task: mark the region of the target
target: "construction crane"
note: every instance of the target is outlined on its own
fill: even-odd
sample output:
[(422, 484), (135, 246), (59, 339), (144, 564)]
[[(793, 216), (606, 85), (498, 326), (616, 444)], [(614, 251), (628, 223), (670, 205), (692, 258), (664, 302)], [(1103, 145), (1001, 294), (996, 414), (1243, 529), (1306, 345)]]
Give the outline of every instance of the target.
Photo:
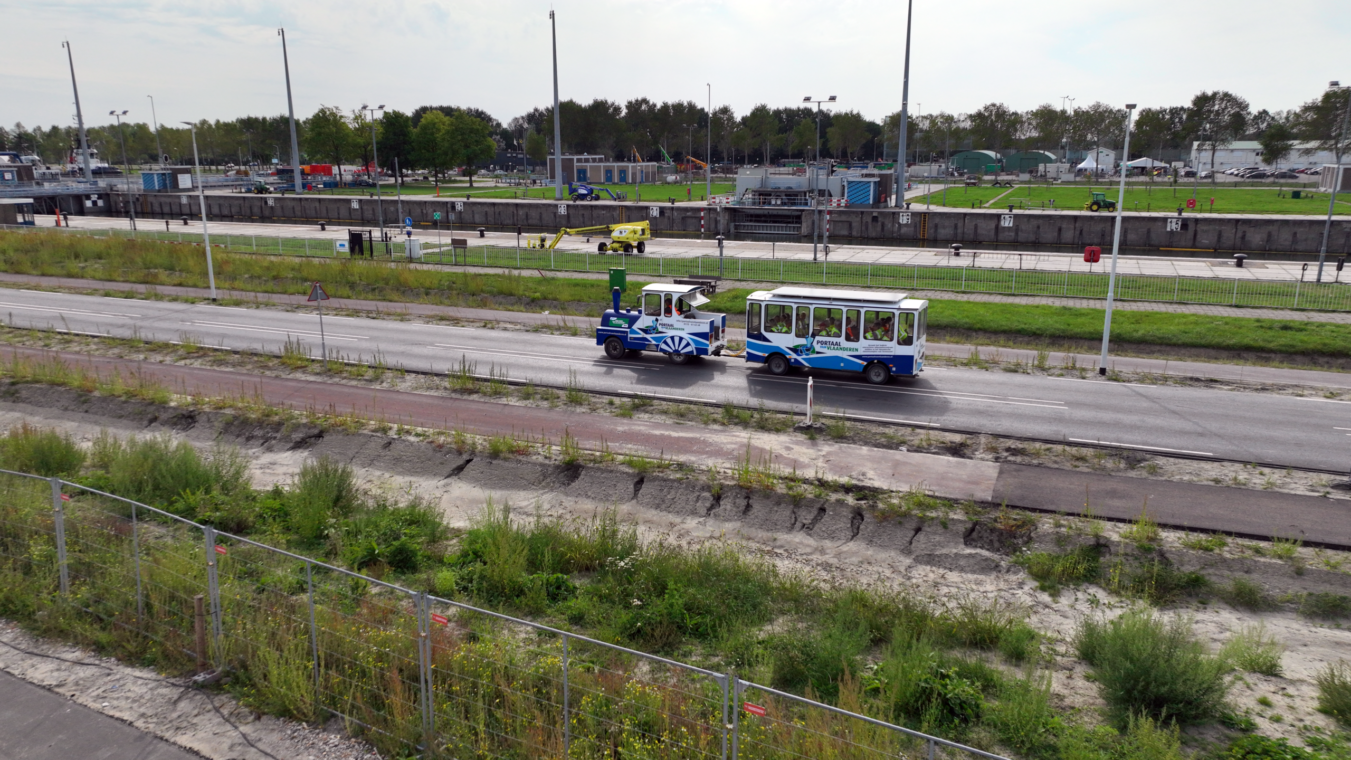
[(576, 228), (563, 228), (550, 240), (546, 240), (545, 235), (541, 234), (538, 240), (527, 240), (527, 247), (549, 250), (554, 249), (564, 236), (600, 234), (607, 234), (610, 238), (610, 242), (598, 242), (597, 253), (631, 253), (635, 251), (640, 254), (645, 253), (645, 242), (651, 239), (650, 225), (648, 220), (634, 223), (624, 223)]
[(685, 171), (692, 171), (691, 163), (697, 164), (701, 167), (707, 169), (708, 164), (698, 159), (688, 155), (686, 158)]

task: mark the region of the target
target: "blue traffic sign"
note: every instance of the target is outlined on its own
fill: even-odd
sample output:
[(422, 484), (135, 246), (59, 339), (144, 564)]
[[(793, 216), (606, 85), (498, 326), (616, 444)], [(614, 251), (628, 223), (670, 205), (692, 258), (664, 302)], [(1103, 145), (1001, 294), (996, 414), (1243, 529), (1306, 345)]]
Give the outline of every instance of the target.
[(404, 221), (404, 225), (410, 227), (413, 225), (413, 221), (412, 221), (411, 217), (406, 217)]

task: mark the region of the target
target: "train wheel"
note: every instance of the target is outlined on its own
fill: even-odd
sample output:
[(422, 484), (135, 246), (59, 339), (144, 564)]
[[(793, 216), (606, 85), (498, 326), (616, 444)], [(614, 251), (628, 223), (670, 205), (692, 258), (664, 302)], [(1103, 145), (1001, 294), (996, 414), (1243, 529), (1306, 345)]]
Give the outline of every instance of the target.
[(667, 355), (670, 362), (676, 365), (684, 365), (689, 363), (693, 359), (693, 355), (687, 354), (671, 353)]
[(781, 354), (776, 353), (770, 355), (766, 362), (771, 373), (778, 376), (786, 375), (790, 368), (790, 364), (786, 357)]
[(865, 378), (869, 383), (877, 385), (885, 384), (889, 381), (891, 374), (889, 368), (884, 364), (880, 362), (874, 362), (866, 367), (863, 373)]
[(616, 337), (608, 337), (604, 344), (605, 353), (611, 360), (619, 360), (624, 358), (626, 354), (626, 349), (622, 341)]

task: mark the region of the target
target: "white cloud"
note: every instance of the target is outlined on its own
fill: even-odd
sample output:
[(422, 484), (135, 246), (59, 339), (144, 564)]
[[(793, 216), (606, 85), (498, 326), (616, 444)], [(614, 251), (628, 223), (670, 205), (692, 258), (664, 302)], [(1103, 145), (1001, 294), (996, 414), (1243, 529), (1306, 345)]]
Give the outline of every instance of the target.
[[(322, 103), (351, 108), (366, 102), (409, 110), (423, 104), (476, 105), (504, 120), (552, 100), (548, 3), (541, 0), (314, 0), (76, 1), (0, 0), (0, 12), (11, 21), (0, 122), (67, 123), (73, 111), (62, 38), (72, 40), (84, 109), (94, 124), (110, 109), (130, 109), (135, 120), (148, 121), (147, 94), (154, 94), (162, 122), (281, 113), (286, 109), (277, 26), (286, 26), (297, 114), (307, 116)], [(1007, 3), (988, 0), (916, 1), (911, 72), (911, 103), (924, 111), (967, 111), (994, 100), (1022, 110), (1072, 94), (1082, 106), (1097, 100), (1155, 105), (1184, 104), (1200, 89), (1229, 89), (1249, 99), (1255, 108), (1286, 109), (1318, 95), (1329, 79), (1351, 80), (1351, 5), (1342, 0), (1299, 0), (1279, 6), (1248, 0), (1206, 5), (1140, 0), (1126, 9), (1058, 0)], [(803, 95), (839, 95), (840, 105), (878, 119), (900, 107), (905, 5), (897, 0), (734, 0), (557, 0), (560, 81), (563, 98), (627, 100), (636, 97), (705, 101), (705, 83), (712, 83), (715, 104), (730, 103), (740, 114), (761, 101), (775, 106), (800, 104)]]

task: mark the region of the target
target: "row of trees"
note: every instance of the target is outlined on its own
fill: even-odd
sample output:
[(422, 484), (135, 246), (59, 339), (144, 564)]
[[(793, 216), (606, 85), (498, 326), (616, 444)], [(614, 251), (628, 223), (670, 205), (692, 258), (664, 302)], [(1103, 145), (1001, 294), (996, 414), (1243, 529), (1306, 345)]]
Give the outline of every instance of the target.
[[(770, 163), (815, 157), (817, 151), (839, 161), (894, 159), (900, 113), (873, 122), (855, 111), (819, 112), (805, 107), (773, 108), (761, 103), (740, 117), (726, 104), (710, 111), (691, 101), (656, 102), (639, 97), (622, 104), (598, 98), (585, 105), (571, 100), (560, 103), (563, 151), (644, 160), (692, 156), (721, 163)], [(1272, 164), (1290, 158), (1301, 140), (1341, 156), (1347, 152), (1347, 141), (1339, 138), (1341, 114), (1351, 106), (1351, 90), (1330, 90), (1291, 111), (1253, 111), (1246, 100), (1228, 91), (1201, 92), (1187, 105), (1142, 108), (1136, 116), (1131, 157), (1187, 156), (1194, 141), (1211, 153), (1238, 139), (1262, 140), (1264, 160)], [(992, 102), (966, 114), (910, 114), (907, 160), (920, 161), (969, 149), (1062, 151), (1105, 147), (1119, 149), (1124, 131), (1125, 110), (1100, 102), (1074, 109), (1046, 104), (1023, 112)], [(423, 105), (410, 114), (387, 110), (374, 124), (381, 167), (428, 170), (439, 178), (453, 168), (489, 162), (498, 149), (522, 151), (538, 165), (552, 152), (553, 108), (535, 108), (503, 125), (481, 109)], [(289, 162), (289, 124), (284, 115), (199, 123), (199, 146), (207, 163)], [(301, 144), (309, 162), (371, 162), (369, 112), (324, 106), (300, 126)], [(29, 128), (17, 123), (12, 129), (0, 128), (0, 148), (38, 154), (50, 163), (63, 162), (75, 140), (73, 127)], [(146, 123), (123, 124), (129, 162), (152, 161), (156, 151), (155, 133)], [(188, 129), (160, 126), (160, 144), (172, 162), (188, 162), (192, 158)], [(89, 128), (90, 144), (113, 164), (121, 159), (121, 145), (115, 124)], [(704, 147), (711, 136), (712, 156)]]
[[(449, 106), (423, 106), (410, 115), (396, 110), (384, 111), (374, 123), (375, 150), (385, 171), (419, 169), (431, 173), (437, 180), (461, 166), (472, 179), (476, 165), (493, 160), (502, 137), (500, 123), (480, 111)], [(290, 163), (290, 120), (284, 116), (246, 117), (230, 121), (202, 121), (196, 125), (198, 145), (204, 163), (212, 165)], [(322, 106), (314, 115), (296, 124), (303, 162), (341, 164), (356, 162), (365, 167), (372, 164), (372, 124), (369, 111)], [(115, 124), (87, 128), (89, 146), (111, 165), (123, 163), (123, 144), (128, 164), (159, 163), (157, 152), (162, 149), (168, 163), (190, 164), (193, 158), (190, 128), (160, 125), (158, 139), (151, 124), (124, 122), (120, 128)], [(10, 129), (0, 127), (0, 149), (36, 155), (51, 165), (63, 164), (78, 141), (75, 127), (26, 128), (21, 122)]]

